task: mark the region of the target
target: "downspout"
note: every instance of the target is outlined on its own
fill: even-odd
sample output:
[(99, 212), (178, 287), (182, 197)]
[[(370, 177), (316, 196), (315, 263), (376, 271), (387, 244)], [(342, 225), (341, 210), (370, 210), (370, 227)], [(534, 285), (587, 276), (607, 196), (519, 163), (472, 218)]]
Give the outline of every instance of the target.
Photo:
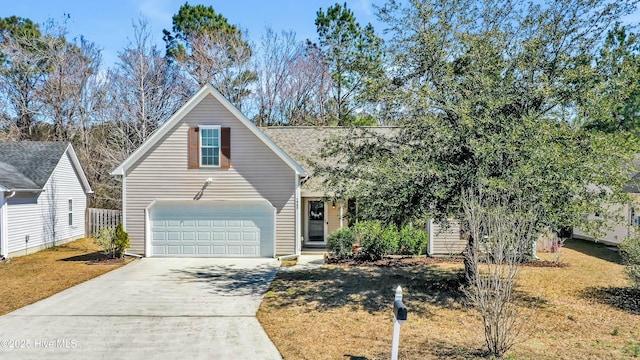
[(301, 178), (298, 175), (295, 180), (295, 198), (294, 202), (295, 212), (295, 233), (294, 240), (295, 238), (294, 250), (294, 254), (287, 256), (297, 256), (301, 254), (301, 216), (301, 186), (309, 179), (309, 175), (305, 173), (303, 178)]
[(8, 256), (8, 210), (7, 199), (11, 198), (16, 195), (14, 191), (2, 192), (0, 198), (0, 247), (1, 251), (0, 256), (4, 261)]

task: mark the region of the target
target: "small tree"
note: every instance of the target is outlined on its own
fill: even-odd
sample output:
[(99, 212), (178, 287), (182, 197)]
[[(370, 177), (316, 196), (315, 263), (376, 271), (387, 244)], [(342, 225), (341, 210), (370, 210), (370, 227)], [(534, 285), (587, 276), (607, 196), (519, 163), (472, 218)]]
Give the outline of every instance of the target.
[(467, 296), (478, 310), (483, 321), (486, 345), (493, 355), (500, 357), (513, 346), (520, 332), (522, 323), (513, 296), (519, 264), (523, 255), (529, 252), (536, 231), (535, 226), (538, 216), (535, 209), (528, 208), (525, 202), (514, 200), (514, 195), (506, 193), (488, 193), (484, 191), (468, 191), (463, 197), (463, 208), (470, 236), (473, 240), (465, 254), (466, 265), (472, 268), (467, 274), (469, 286), (464, 290)]
[(128, 248), (130, 243), (129, 236), (124, 230), (122, 223), (119, 223), (116, 228), (108, 227), (110, 228), (102, 228), (97, 232), (93, 234), (94, 244), (101, 246), (105, 254), (110, 258), (120, 258), (124, 256), (124, 251)]
[(109, 227), (99, 229), (96, 233), (92, 234), (94, 244), (98, 245), (102, 248), (105, 255), (110, 258), (114, 258), (114, 245), (113, 240), (115, 232), (115, 228)]
[(125, 250), (129, 247), (130, 241), (128, 233), (125, 232), (122, 223), (120, 222), (117, 227), (113, 238), (114, 250), (114, 257), (122, 258), (124, 255)]

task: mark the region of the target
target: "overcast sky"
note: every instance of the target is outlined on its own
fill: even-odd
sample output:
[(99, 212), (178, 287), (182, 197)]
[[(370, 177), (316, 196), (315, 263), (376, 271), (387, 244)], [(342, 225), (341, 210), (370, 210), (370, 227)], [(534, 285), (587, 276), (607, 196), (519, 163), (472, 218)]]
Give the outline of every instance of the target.
[[(30, 19), (41, 24), (51, 18), (61, 23), (68, 13), (69, 39), (82, 35), (102, 48), (103, 64), (110, 67), (117, 59), (117, 53), (127, 45), (133, 34), (132, 22), (142, 15), (147, 19), (155, 41), (163, 48), (162, 29), (171, 29), (172, 17), (186, 0), (109, 0), (103, 1), (84, 0), (0, 0), (0, 18), (14, 15)], [(316, 39), (315, 19), (317, 10), (336, 4), (335, 0), (190, 0), (191, 5), (201, 4), (214, 7), (215, 11), (226, 17), (230, 22), (248, 30), (250, 38), (254, 43), (258, 42), (265, 26), (269, 25), (275, 30), (294, 30), (299, 40)], [(380, 4), (384, 1), (372, 0), (348, 0), (347, 4), (362, 25), (372, 22), (378, 31), (382, 30), (375, 17), (373, 3)]]

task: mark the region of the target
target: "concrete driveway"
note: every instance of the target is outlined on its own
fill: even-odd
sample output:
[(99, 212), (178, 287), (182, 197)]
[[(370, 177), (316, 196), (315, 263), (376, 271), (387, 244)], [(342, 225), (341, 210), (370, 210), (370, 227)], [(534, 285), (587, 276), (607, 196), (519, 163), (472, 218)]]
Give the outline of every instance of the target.
[(21, 359), (281, 359), (279, 353), (254, 316), (263, 296), (277, 271), (279, 263), (272, 259), (174, 259), (145, 258), (86, 282), (41, 301), (0, 317), (0, 358)]

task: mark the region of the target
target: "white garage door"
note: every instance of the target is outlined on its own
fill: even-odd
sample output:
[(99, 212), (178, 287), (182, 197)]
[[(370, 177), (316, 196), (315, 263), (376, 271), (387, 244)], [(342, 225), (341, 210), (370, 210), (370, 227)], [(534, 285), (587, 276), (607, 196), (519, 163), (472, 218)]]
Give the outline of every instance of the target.
[(151, 245), (150, 243), (151, 256), (184, 257), (274, 257), (275, 221), (275, 210), (267, 201), (200, 201), (185, 202), (155, 202), (149, 211)]

